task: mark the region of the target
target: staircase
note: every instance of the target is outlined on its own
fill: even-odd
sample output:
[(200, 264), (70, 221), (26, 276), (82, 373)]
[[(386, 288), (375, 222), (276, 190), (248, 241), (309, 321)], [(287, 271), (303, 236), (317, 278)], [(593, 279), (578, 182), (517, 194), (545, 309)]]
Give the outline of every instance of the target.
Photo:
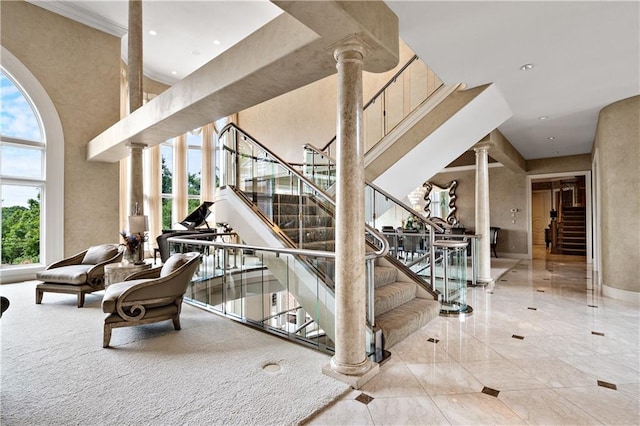
[(585, 207), (562, 207), (562, 221), (559, 227), (558, 242), (561, 254), (586, 256), (586, 211)]
[[(384, 349), (388, 349), (425, 325), (431, 320), (439, 315), (440, 307), (439, 303), (415, 281), (400, 273), (397, 265), (394, 266), (391, 259), (378, 259), (374, 267), (374, 289), (375, 323), (382, 331)], [(276, 224), (292, 242), (296, 243), (299, 248), (318, 250), (335, 251), (334, 233), (334, 219), (330, 211), (326, 210), (314, 197), (306, 196), (301, 198), (296, 195), (276, 194), (274, 198), (273, 209)], [(333, 265), (326, 264), (322, 268), (331, 287), (333, 287)], [(301, 227), (298, 212), (301, 205), (304, 213)]]
[(440, 304), (431, 298), (421, 297), (420, 292), (420, 287), (414, 282), (398, 281), (398, 269), (390, 266), (383, 266), (375, 265), (374, 281), (375, 291), (375, 318), (376, 326), (382, 330), (384, 348), (388, 349), (428, 323), (432, 319), (438, 316), (440, 311)]

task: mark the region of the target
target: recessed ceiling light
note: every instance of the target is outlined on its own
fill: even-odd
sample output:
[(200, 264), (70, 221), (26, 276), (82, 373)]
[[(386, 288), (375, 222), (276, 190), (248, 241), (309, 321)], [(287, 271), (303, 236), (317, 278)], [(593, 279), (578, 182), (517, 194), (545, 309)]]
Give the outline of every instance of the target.
[(175, 71), (171, 71), (172, 76), (173, 75), (176, 75), (178, 73)]
[(555, 138), (555, 136), (551, 136), (546, 139), (550, 140), (554, 140)]
[(221, 43), (219, 40), (215, 40), (214, 39), (213, 44), (218, 45), (222, 44)]
[(523, 65), (519, 68), (523, 71), (529, 70), (533, 68), (534, 66), (533, 64), (529, 63), (524, 65)]
[(153, 36), (157, 35), (157, 32), (153, 30), (151, 30), (150, 29), (149, 34)]
[(540, 120), (545, 120), (549, 118), (548, 116), (544, 115), (537, 118)]

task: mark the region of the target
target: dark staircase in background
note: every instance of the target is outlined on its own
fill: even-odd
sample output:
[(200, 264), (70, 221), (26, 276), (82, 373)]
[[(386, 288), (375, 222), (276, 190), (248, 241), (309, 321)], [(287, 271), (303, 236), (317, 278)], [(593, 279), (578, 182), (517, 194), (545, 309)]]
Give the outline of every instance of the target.
[(562, 212), (562, 222), (559, 227), (558, 238), (558, 243), (561, 254), (586, 256), (586, 211), (585, 207), (563, 207)]

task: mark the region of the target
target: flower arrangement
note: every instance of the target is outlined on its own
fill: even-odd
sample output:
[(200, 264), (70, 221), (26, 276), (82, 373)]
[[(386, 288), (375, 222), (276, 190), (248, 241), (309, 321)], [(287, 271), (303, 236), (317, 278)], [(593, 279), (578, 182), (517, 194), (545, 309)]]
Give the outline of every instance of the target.
[(123, 241), (122, 245), (126, 247), (127, 250), (131, 252), (135, 252), (140, 245), (147, 240), (146, 234), (136, 234), (128, 233), (124, 230), (119, 233), (123, 237)]

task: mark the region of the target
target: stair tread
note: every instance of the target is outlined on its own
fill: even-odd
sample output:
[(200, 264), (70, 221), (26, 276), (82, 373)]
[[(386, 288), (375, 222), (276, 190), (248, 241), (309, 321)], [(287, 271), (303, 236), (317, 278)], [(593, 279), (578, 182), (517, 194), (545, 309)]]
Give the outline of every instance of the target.
[(376, 289), (387, 284), (394, 283), (397, 279), (397, 269), (393, 267), (385, 266), (378, 266), (376, 265), (374, 269), (374, 286)]
[(404, 304), (409, 302), (416, 297), (417, 285), (412, 282), (394, 282), (375, 289), (374, 301), (375, 311), (376, 313), (381, 315)]
[(439, 315), (440, 307), (440, 303), (432, 299), (420, 298), (415, 298), (409, 302), (381, 315), (376, 315), (376, 325), (382, 329), (384, 340), (384, 348), (388, 349), (428, 323)]

